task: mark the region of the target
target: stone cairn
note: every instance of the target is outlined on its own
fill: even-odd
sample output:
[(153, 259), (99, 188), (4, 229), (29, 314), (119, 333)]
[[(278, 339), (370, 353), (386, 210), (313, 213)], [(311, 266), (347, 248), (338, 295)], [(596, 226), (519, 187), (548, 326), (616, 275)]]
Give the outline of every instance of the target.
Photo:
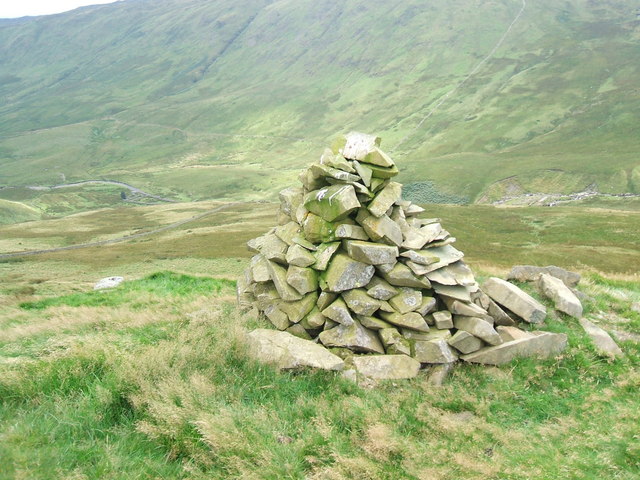
[(463, 253), (453, 246), (455, 240), (436, 218), (420, 218), (426, 210), (401, 198), (402, 185), (392, 180), (399, 172), (391, 158), (379, 148), (380, 138), (354, 132), (339, 138), (331, 149), (326, 149), (319, 160), (300, 174), (301, 187), (288, 188), (280, 192), (279, 225), (263, 235), (248, 242), (248, 248), (256, 253), (238, 284), (238, 299), (242, 308), (256, 307), (277, 329), (320, 344), (341, 356), (366, 353), (398, 357), (418, 364), (450, 364), (459, 358), (474, 363), (502, 364), (518, 356), (548, 356), (558, 353), (566, 346), (566, 336), (543, 332), (528, 332), (514, 327), (520, 322), (541, 323), (547, 315), (545, 307), (514, 285), (498, 278), (490, 278), (480, 287), (463, 259)]

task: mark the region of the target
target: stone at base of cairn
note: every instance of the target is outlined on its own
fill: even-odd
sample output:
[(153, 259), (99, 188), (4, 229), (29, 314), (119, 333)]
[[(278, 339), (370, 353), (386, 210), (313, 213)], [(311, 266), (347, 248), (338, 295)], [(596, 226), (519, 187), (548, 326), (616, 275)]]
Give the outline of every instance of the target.
[(360, 133), (351, 133), (342, 137), (314, 163), (300, 174), (301, 187), (284, 189), (280, 194), (279, 225), (247, 244), (256, 254), (238, 284), (238, 300), (241, 307), (255, 306), (279, 330), (312, 339), (330, 349), (347, 349), (355, 354), (393, 355), (388, 361), (378, 358), (353, 362), (381, 377), (394, 378), (393, 365), (402, 365), (404, 369), (398, 377), (413, 376), (418, 370), (412, 365), (449, 364), (459, 359), (481, 362), (485, 351), (491, 364), (520, 355), (550, 356), (556, 354), (566, 343), (566, 337), (543, 343), (535, 336), (519, 339), (512, 349), (509, 344), (497, 349), (504, 341), (494, 326), (515, 324), (520, 314), (526, 322), (541, 322), (547, 313), (544, 307), (513, 285), (498, 279), (490, 279), (490, 292), (483, 292), (463, 260), (464, 254), (453, 246), (455, 240), (436, 218), (419, 218), (424, 209), (401, 198), (402, 185), (391, 180), (399, 172), (392, 159), (380, 149), (380, 138)]

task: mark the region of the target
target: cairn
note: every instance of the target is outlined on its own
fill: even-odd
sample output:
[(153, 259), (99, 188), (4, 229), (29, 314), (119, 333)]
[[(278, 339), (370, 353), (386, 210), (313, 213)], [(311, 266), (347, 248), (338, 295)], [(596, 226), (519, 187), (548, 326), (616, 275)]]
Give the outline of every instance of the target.
[(256, 307), (277, 329), (320, 344), (340, 354), (349, 353), (409, 356), (422, 364), (448, 364), (460, 358), (469, 362), (499, 364), (516, 357), (530, 355), (548, 356), (563, 350), (567, 336), (541, 332), (527, 332), (514, 327), (520, 322), (541, 323), (546, 315), (545, 307), (513, 284), (492, 277), (480, 288), (472, 272), (463, 260), (464, 254), (453, 246), (456, 240), (442, 225), (438, 218), (422, 218), (424, 208), (402, 199), (402, 185), (392, 180), (399, 171), (390, 157), (380, 149), (380, 138), (353, 132), (338, 139), (331, 149), (326, 149), (319, 160), (300, 174), (301, 187), (291, 187), (280, 192), (279, 225), (263, 235), (248, 242), (248, 248), (256, 253), (238, 284), (238, 299), (242, 308)]

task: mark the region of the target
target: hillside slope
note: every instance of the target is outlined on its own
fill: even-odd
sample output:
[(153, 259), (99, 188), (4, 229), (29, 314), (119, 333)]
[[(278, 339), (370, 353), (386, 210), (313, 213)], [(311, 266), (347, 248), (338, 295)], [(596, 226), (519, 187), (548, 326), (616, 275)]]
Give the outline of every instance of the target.
[(594, 183), (602, 191), (640, 193), (640, 137), (637, 132), (640, 92), (640, 30), (636, 3), (630, 0), (600, 1), (502, 0), (490, 2), (456, 0), (368, 2), (363, 0), (331, 1), (247, 0), (210, 2), (202, 0), (128, 0), (52, 16), (0, 21), (0, 185), (50, 184), (96, 178), (115, 179), (180, 199), (229, 198), (273, 198), (280, 187), (291, 183), (298, 169), (317, 156), (329, 137), (340, 131), (355, 129), (378, 133), (401, 167), (403, 182), (435, 182), (436, 187), (461, 198), (487, 201), (511, 192), (576, 192)]

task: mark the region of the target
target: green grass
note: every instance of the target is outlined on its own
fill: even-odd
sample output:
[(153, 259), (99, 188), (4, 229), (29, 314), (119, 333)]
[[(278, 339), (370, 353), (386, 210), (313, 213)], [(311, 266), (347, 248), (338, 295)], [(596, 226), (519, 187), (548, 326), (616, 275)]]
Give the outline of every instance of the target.
[[(228, 283), (219, 293), (211, 295), (203, 282), (219, 283), (214, 279), (165, 273), (128, 283), (140, 295), (155, 300), (146, 308), (149, 317), (143, 326), (133, 298), (116, 306), (50, 307), (46, 310), (20, 310), (16, 303), (4, 305), (6, 315), (25, 328), (65, 315), (65, 330), (49, 330), (49, 342), (57, 341), (61, 348), (12, 362), (0, 361), (0, 458), (3, 468), (0, 478), (124, 478), (133, 478), (200, 479), (222, 478), (403, 479), (428, 478), (450, 479), (637, 478), (640, 471), (637, 431), (640, 346), (632, 341), (621, 342), (626, 357), (613, 361), (599, 356), (575, 320), (563, 315), (548, 317), (546, 329), (569, 335), (569, 348), (559, 357), (545, 361), (519, 360), (498, 369), (460, 363), (443, 388), (433, 388), (422, 373), (414, 380), (381, 382), (375, 389), (364, 388), (328, 372), (301, 371), (279, 373), (248, 358), (242, 332), (265, 324), (249, 315), (240, 315), (224, 296)], [(611, 289), (631, 297), (640, 290), (637, 283), (592, 276), (581, 287), (598, 302), (607, 301), (623, 311), (631, 301), (605, 297)], [(77, 322), (89, 313), (109, 319), (91, 330)], [(624, 327), (640, 334), (640, 325)]]
[[(108, 306), (112, 307), (136, 300), (142, 292), (160, 296), (175, 295), (179, 296), (208, 294), (213, 295), (217, 294), (224, 289), (230, 289), (235, 286), (235, 282), (222, 279), (202, 278), (168, 272), (159, 272), (150, 275), (140, 280), (125, 282), (117, 287), (104, 290), (100, 290), (83, 293), (77, 293), (31, 302), (24, 302), (20, 304), (21, 308), (27, 310), (43, 310), (49, 307), (65, 305), (73, 307), (86, 306), (90, 307), (101, 306)], [(146, 305), (137, 303), (139, 309)]]

